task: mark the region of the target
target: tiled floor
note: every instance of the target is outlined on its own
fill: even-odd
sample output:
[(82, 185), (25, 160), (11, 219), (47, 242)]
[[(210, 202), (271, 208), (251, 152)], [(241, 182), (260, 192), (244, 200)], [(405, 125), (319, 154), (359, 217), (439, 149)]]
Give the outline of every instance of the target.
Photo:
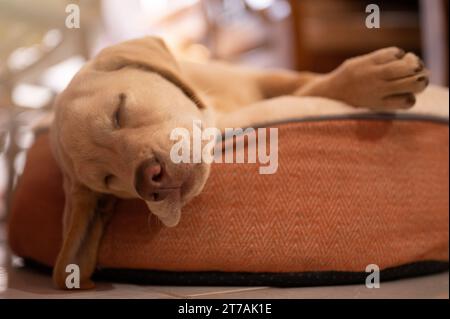
[(0, 226), (0, 298), (449, 298), (449, 277), (448, 273), (382, 283), (380, 289), (369, 289), (362, 285), (296, 288), (248, 287), (203, 287), (181, 286), (143, 286), (127, 284), (97, 283), (96, 291), (66, 292), (56, 290), (51, 286), (51, 277), (20, 266), (20, 260), (10, 257), (6, 246), (4, 228)]

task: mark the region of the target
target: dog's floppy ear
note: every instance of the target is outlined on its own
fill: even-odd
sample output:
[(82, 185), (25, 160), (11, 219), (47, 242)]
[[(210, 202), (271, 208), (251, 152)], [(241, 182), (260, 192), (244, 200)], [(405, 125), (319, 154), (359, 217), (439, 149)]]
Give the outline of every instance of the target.
[(101, 71), (112, 71), (121, 69), (125, 67), (133, 67), (155, 72), (159, 74), (176, 85), (190, 98), (196, 103), (199, 108), (204, 108), (203, 104), (183, 76), (176, 60), (167, 47), (162, 39), (148, 36), (148, 37), (141, 38), (120, 43), (103, 49), (93, 60), (91, 66), (94, 70)]
[(142, 38), (126, 41), (106, 48), (100, 51), (93, 61), (93, 67), (98, 70), (109, 71), (117, 70), (127, 66), (138, 65), (176, 74), (179, 73), (179, 66), (162, 39), (155, 37), (145, 37)]
[(64, 180), (65, 204), (63, 222), (63, 242), (53, 270), (53, 281), (58, 288), (65, 289), (73, 288), (68, 286), (66, 281), (70, 273), (68, 265), (75, 265), (79, 267), (79, 280), (80, 286), (75, 288), (88, 289), (93, 288), (94, 285), (90, 278), (95, 269), (97, 258), (97, 253), (104, 229), (112, 213), (115, 200), (112, 196), (99, 194), (76, 182), (65, 174)]

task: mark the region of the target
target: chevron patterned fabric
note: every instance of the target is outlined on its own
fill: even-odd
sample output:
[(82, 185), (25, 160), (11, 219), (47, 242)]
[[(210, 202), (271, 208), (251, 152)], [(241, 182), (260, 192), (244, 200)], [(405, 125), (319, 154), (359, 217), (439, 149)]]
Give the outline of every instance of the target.
[[(277, 123), (279, 131), (279, 169), (274, 175), (260, 175), (256, 164), (213, 164), (211, 175), (202, 194), (184, 208), (180, 225), (174, 228), (164, 228), (154, 218), (147, 222), (148, 210), (141, 200), (121, 200), (101, 244), (98, 261), (99, 267), (180, 271), (267, 272), (346, 271), (364, 272), (367, 265), (376, 264), (382, 269), (422, 261), (448, 261), (449, 243), (449, 142), (448, 124), (422, 120), (354, 119)], [(48, 137), (45, 133), (39, 136), (29, 153), (25, 170), (16, 190), (9, 225), (9, 240), (14, 253), (49, 266), (54, 263), (61, 241), (61, 218), (64, 202), (60, 172), (50, 153)]]

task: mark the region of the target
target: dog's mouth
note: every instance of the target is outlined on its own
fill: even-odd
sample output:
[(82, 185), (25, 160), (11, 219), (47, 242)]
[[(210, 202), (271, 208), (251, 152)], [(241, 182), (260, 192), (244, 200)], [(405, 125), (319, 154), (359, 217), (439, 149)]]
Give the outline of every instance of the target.
[(162, 223), (167, 227), (175, 227), (179, 223), (181, 216), (181, 209), (183, 204), (182, 197), (182, 187), (167, 187), (160, 189), (156, 193), (150, 194), (148, 199), (144, 199), (148, 208), (150, 212), (157, 216)]
[(182, 186), (175, 186), (171, 187), (168, 187), (160, 188), (156, 191), (148, 195), (148, 198), (146, 198), (147, 200), (157, 202), (165, 200), (172, 192), (179, 192), (181, 193)]

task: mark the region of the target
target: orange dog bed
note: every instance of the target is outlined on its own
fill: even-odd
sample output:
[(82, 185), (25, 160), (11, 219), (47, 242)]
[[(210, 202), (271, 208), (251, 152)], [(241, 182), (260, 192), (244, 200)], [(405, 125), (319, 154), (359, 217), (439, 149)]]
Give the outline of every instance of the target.
[[(382, 271), (382, 280), (440, 271), (448, 269), (449, 208), (448, 123), (446, 119), (361, 114), (352, 117), (290, 122), (270, 125), (279, 129), (279, 165), (277, 174), (259, 176), (257, 166), (249, 164), (213, 164), (211, 175), (202, 194), (184, 208), (180, 225), (174, 228), (165, 228), (153, 219), (148, 223), (146, 206), (139, 200), (119, 200), (112, 222), (107, 229), (99, 252), (97, 278), (159, 284), (226, 284), (251, 285), (255, 284), (289, 286), (364, 282), (366, 266), (376, 263)], [(29, 152), (26, 166), (15, 193), (9, 224), (9, 241), (14, 253), (28, 261), (52, 267), (61, 243), (61, 218), (64, 201), (60, 172), (50, 152), (47, 134), (41, 134)]]

